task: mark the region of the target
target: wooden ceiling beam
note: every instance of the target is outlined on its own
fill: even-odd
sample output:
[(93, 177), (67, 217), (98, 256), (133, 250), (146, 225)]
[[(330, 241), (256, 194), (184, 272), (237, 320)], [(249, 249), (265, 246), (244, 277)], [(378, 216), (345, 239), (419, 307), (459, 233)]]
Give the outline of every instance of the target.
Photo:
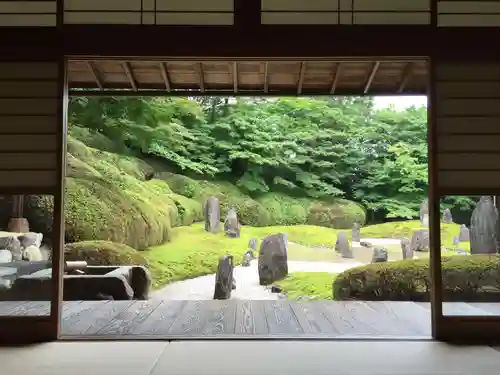
[(366, 82), (364, 89), (364, 94), (367, 94), (369, 91), (371, 87), (373, 81), (375, 77), (380, 65), (380, 61), (377, 61), (373, 63), (371, 71), (369, 76)]
[(268, 93), (269, 92), (268, 81), (268, 62), (265, 62), (264, 65), (264, 93)]
[(302, 92), (303, 83), (305, 74), (306, 67), (306, 63), (304, 60), (302, 63), (301, 61), (300, 69), (299, 78), (297, 86), (297, 94), (299, 94), (299, 96)]
[(167, 91), (170, 92), (172, 89), (170, 80), (168, 72), (167, 65), (165, 62), (160, 62), (160, 67), (162, 78), (163, 80)]
[(93, 76), (96, 83), (96, 84), (100, 90), (104, 90), (104, 86), (100, 77), (100, 75), (93, 62), (89, 61), (86, 62), (86, 63)]
[(401, 81), (398, 87), (397, 92), (399, 94), (403, 92), (411, 78), (414, 67), (414, 63), (413, 62), (409, 62), (405, 67), (402, 74), (401, 79)]
[(237, 62), (233, 62), (232, 65), (233, 84), (233, 90), (236, 94), (238, 91), (238, 64)]
[(131, 86), (134, 91), (138, 91), (138, 89), (136, 81), (132, 71), (131, 66), (129, 62), (123, 62), (122, 64), (128, 79)]
[(202, 93), (205, 92), (205, 88), (204, 77), (203, 67), (202, 62), (198, 62), (197, 65), (198, 74), (199, 78), (199, 84), (200, 90)]
[(330, 94), (334, 94), (337, 87), (337, 85), (339, 81), (341, 73), (341, 62), (339, 62), (335, 64), (335, 65), (333, 73), (333, 79), (332, 84), (330, 90)]

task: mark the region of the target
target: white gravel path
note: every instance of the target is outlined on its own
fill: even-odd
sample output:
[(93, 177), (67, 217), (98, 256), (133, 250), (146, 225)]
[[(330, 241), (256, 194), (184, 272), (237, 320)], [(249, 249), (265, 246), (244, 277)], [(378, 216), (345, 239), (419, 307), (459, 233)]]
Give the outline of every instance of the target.
[[(215, 274), (208, 275), (172, 283), (159, 290), (152, 293), (151, 299), (174, 300), (209, 300), (213, 298), (215, 279)], [(234, 275), (236, 282), (236, 290), (233, 290), (231, 298), (234, 299), (257, 300), (274, 300), (278, 298), (277, 294), (271, 293), (265, 286), (259, 286), (257, 262), (255, 259), (248, 268), (239, 266), (234, 268)], [(318, 262), (288, 261), (289, 273), (300, 272), (328, 272), (333, 274), (342, 272), (347, 269), (361, 265), (361, 263), (353, 261), (349, 261), (336, 263), (332, 262)]]

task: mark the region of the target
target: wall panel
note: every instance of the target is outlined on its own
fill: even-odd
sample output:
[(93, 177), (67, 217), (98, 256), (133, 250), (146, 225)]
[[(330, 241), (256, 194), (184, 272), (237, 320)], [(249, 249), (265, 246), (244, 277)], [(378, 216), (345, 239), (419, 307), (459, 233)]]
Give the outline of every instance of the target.
[(56, 1), (36, 1), (15, 0), (11, 1), (0, 1), (0, 27), (27, 26), (50, 27), (56, 26)]
[(434, 111), (436, 115), (438, 163), (438, 183), (443, 195), (448, 194), (453, 195), (466, 194), (476, 190), (479, 195), (491, 190), (500, 189), (500, 62), (467, 63), (437, 62), (436, 67), (436, 80), (435, 85), (436, 107)]
[(459, 0), (440, 0), (438, 3), (438, 26), (445, 27), (496, 27), (500, 26), (500, 0), (471, 0), (467, 1)]
[(64, 129), (59, 111), (61, 111), (58, 80), (59, 72), (59, 64), (55, 62), (8, 62), (0, 61), (0, 194), (28, 192), (37, 193), (53, 193), (58, 186), (57, 165), (60, 138), (58, 134)]

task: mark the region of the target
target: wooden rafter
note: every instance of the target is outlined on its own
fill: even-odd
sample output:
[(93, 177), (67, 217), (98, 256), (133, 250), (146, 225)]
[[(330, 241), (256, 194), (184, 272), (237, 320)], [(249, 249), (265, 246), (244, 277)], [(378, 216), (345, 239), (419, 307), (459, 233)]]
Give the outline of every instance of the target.
[(87, 65), (93, 76), (96, 83), (96, 84), (100, 90), (103, 90), (104, 88), (103, 84), (101, 80), (100, 75), (93, 63), (94, 62), (88, 61), (87, 60)]
[(334, 94), (337, 87), (338, 82), (340, 78), (341, 72), (341, 62), (338, 62), (335, 66), (333, 73), (333, 81), (330, 90), (330, 94)]
[(402, 74), (401, 81), (397, 90), (398, 94), (403, 92), (406, 86), (411, 78), (414, 67), (414, 63), (413, 62), (409, 62), (405, 67)]
[(238, 91), (238, 64), (237, 62), (233, 62), (232, 66), (233, 84), (233, 89), (236, 94)]
[(197, 65), (198, 74), (199, 78), (199, 84), (200, 90), (202, 93), (205, 92), (205, 88), (204, 77), (203, 67), (202, 62), (198, 62)]
[(129, 62), (123, 62), (123, 67), (124, 69), (130, 84), (133, 90), (136, 91), (138, 90), (136, 81), (134, 76)]
[(373, 81), (375, 77), (377, 72), (380, 65), (380, 61), (375, 61), (377, 62), (374, 62), (369, 76), (366, 82), (364, 89), (364, 94), (367, 94), (369, 91)]
[(302, 90), (305, 73), (306, 67), (306, 62), (304, 61), (305, 62), (301, 62), (299, 77), (297, 88), (297, 93), (300, 94), (302, 93)]
[(171, 90), (171, 83), (169, 77), (168, 70), (165, 62), (160, 62), (160, 67), (162, 78), (163, 80), (167, 91), (170, 92)]
[(269, 90), (268, 85), (268, 62), (265, 62), (264, 65), (264, 93), (268, 93)]

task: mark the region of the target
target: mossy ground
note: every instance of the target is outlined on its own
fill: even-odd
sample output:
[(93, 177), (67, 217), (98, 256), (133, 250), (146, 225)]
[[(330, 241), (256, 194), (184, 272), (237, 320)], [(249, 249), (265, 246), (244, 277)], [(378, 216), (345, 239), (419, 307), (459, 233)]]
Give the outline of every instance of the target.
[(309, 297), (305, 300), (331, 300), (333, 296), (332, 293), (332, 284), (336, 275), (334, 274), (322, 272), (296, 272), (288, 275), (285, 279), (278, 282), (277, 284), (279, 284), (287, 294), (288, 299), (296, 300), (300, 297)]

